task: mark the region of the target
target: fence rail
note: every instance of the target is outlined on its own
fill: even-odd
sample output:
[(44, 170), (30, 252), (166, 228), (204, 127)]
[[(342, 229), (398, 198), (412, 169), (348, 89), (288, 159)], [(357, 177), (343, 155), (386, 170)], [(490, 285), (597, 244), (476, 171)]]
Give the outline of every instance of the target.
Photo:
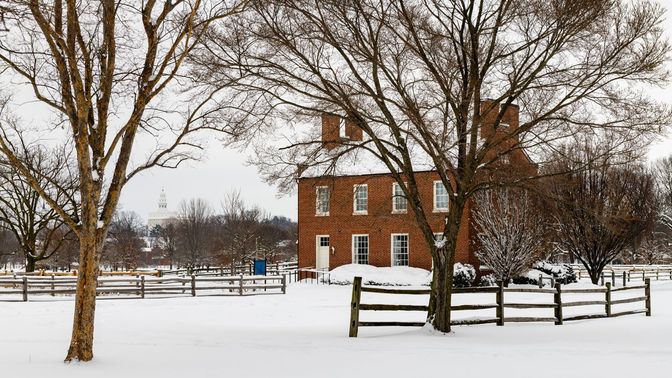
[[(495, 303), (465, 304), (451, 306), (451, 312), (495, 309), (495, 317), (464, 319), (451, 321), (451, 325), (464, 325), (493, 323), (502, 327), (505, 323), (526, 322), (553, 322), (557, 325), (562, 325), (566, 321), (611, 317), (643, 313), (647, 316), (651, 316), (651, 302), (650, 279), (646, 277), (645, 284), (618, 288), (612, 288), (611, 283), (607, 282), (606, 287), (590, 288), (563, 288), (560, 283), (556, 283), (554, 288), (550, 289), (526, 288), (506, 288), (501, 283), (496, 287), (454, 288), (452, 294), (472, 294), (495, 293)], [(370, 293), (400, 295), (430, 295), (430, 289), (393, 289), (377, 287), (363, 287), (361, 277), (355, 277), (353, 284), (349, 330), (349, 337), (357, 337), (359, 327), (391, 326), (424, 326), (425, 322), (391, 321), (359, 321), (361, 311), (428, 311), (428, 306), (418, 305), (375, 303), (362, 303), (362, 293)], [(506, 302), (505, 293), (553, 294), (553, 303), (526, 303)], [(523, 316), (513, 317), (505, 317), (505, 311), (507, 309), (553, 309), (554, 317)], [(604, 314), (584, 314), (567, 317), (563, 316), (563, 309), (570, 307), (594, 306), (597, 305), (604, 306)], [(604, 295), (604, 300), (586, 300), (567, 302), (563, 302), (563, 294), (595, 294)], [(612, 292), (642, 290), (645, 295), (620, 299), (612, 299)], [(614, 312), (612, 307), (617, 305), (644, 302), (644, 309)]]
[[(606, 281), (611, 281), (612, 286), (622, 282), (622, 286), (626, 286), (631, 281), (643, 281), (647, 278), (658, 280), (672, 280), (672, 265), (637, 265), (610, 265), (604, 268), (600, 276), (600, 281), (603, 287)], [(584, 266), (579, 264), (572, 264), (571, 266), (577, 274), (578, 279), (589, 277), (588, 272)]]
[[(193, 276), (163, 277), (147, 277), (139, 275), (135, 277), (98, 277), (97, 295), (133, 296), (143, 298), (149, 295), (185, 295), (196, 296), (198, 291), (209, 295), (225, 295), (278, 294), (286, 294), (287, 276), (283, 275), (269, 276), (200, 277)], [(12, 300), (11, 295), (20, 295), (23, 301), (27, 301), (30, 295), (46, 294), (50, 296), (76, 294), (77, 279), (52, 275), (48, 277), (33, 277), (25, 276), (17, 278), (6, 278), (0, 277), (0, 300)]]

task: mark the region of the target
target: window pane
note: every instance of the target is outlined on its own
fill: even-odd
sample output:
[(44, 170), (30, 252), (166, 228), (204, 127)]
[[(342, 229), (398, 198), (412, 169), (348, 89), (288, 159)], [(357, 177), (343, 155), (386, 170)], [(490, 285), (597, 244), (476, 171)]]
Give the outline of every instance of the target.
[(397, 235), (392, 235), (392, 246), (393, 266), (408, 266), (409, 263), (408, 236), (407, 234), (401, 234)]
[(354, 191), (354, 212), (366, 212), (368, 208), (368, 185), (356, 185)]
[(319, 246), (323, 247), (325, 246), (329, 246), (329, 236), (322, 236), (324, 237), (319, 237)]
[(445, 187), (442, 182), (435, 182), (434, 187), (434, 199), (435, 209), (439, 209), (444, 210), (448, 209), (449, 201), (448, 193)]
[(330, 192), (328, 187), (318, 187), (316, 193), (317, 200), (316, 203), (316, 214), (325, 214), (329, 213), (329, 202)]
[(353, 263), (358, 264), (368, 264), (368, 256), (369, 242), (368, 235), (354, 235), (353, 238)]
[(393, 211), (398, 211), (400, 212), (407, 211), (407, 200), (402, 190), (401, 186), (396, 182), (393, 186)]

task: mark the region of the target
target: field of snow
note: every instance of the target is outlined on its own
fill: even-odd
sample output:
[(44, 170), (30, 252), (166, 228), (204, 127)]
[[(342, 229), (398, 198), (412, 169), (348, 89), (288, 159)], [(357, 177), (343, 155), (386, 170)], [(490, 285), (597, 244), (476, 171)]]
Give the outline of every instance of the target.
[[(421, 377), (439, 373), (446, 376), (520, 378), (535, 376), (547, 378), (603, 376), (607, 377), (666, 376), (672, 368), (672, 282), (653, 282), (653, 316), (636, 315), (617, 318), (567, 322), (562, 327), (548, 323), (508, 324), (503, 327), (488, 325), (456, 327), (454, 333), (445, 336), (426, 329), (390, 328), (361, 328), (357, 339), (347, 337), (351, 286), (320, 286), (301, 283), (289, 285), (287, 295), (236, 297), (197, 297), (137, 299), (103, 299), (98, 302), (94, 361), (86, 364), (62, 364), (69, 338), (73, 300), (45, 298), (41, 301), (0, 303), (0, 370), (3, 376), (72, 378), (87, 377), (255, 377)], [(367, 313), (362, 314), (362, 320), (384, 319), (423, 320), (420, 313)], [(551, 301), (551, 295), (538, 299), (520, 294), (506, 293), (512, 301)], [(363, 293), (364, 303), (383, 303), (385, 296)], [(404, 303), (424, 303), (427, 297), (404, 298)], [(495, 299), (469, 297), (469, 301), (489, 302)], [(551, 310), (539, 310), (541, 315), (551, 316)]]

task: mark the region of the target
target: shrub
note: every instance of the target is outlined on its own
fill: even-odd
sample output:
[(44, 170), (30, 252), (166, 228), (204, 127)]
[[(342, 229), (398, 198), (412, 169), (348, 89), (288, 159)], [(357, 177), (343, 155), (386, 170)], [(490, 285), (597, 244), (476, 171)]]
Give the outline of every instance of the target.
[(472, 286), (476, 276), (475, 268), (469, 264), (456, 263), (454, 266), (454, 270), (453, 287), (461, 288), (462, 287), (468, 287)]
[(573, 269), (569, 264), (553, 264), (545, 261), (541, 261), (534, 264), (534, 269), (542, 272), (554, 277), (556, 281), (564, 283), (566, 277), (568, 283), (572, 283), (577, 282), (577, 278), (576, 274)]
[(489, 274), (487, 275), (481, 276), (479, 283), (479, 286), (497, 286), (497, 280), (494, 274)]

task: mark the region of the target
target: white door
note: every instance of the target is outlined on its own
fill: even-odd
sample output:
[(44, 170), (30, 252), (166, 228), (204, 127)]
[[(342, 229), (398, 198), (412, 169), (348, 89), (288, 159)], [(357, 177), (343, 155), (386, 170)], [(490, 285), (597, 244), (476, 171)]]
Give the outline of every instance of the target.
[(316, 239), (316, 269), (324, 269), (328, 270), (329, 268), (330, 239), (328, 235), (318, 235)]

